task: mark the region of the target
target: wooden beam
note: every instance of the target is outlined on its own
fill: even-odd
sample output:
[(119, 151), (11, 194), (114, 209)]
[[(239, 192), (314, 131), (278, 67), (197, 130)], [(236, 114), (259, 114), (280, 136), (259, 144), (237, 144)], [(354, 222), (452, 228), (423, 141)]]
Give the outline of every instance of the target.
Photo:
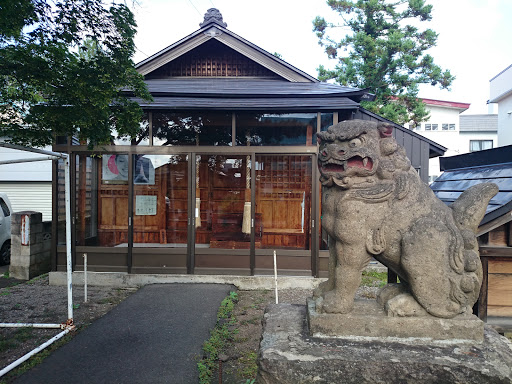
[(512, 259), (512, 247), (495, 247), (481, 246), (480, 249), (480, 256), (483, 257), (507, 257), (505, 258), (511, 257)]
[(490, 222), (483, 225), (478, 228), (477, 236), (481, 236), (481, 235), (489, 232), (498, 227), (511, 221), (512, 221), (512, 211), (505, 214)]

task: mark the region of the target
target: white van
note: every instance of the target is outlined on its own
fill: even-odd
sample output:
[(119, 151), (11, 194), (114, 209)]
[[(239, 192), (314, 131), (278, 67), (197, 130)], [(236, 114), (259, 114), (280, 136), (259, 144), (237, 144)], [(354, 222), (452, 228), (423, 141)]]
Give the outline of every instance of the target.
[(10, 263), (11, 247), (11, 218), (12, 208), (9, 199), (5, 193), (0, 193), (0, 265), (5, 265)]

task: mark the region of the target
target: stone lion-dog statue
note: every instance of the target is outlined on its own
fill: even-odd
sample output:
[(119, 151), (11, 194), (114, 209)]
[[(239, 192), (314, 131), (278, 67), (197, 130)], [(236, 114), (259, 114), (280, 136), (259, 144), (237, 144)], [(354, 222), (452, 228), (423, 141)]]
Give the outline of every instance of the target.
[(318, 134), (319, 149), (318, 162), (322, 187), (322, 224), (329, 236), (329, 256), (328, 278), (314, 292), (319, 312), (330, 313), (348, 313), (353, 309), (355, 293), (360, 284), (362, 272), (373, 257), (399, 275), (400, 284), (384, 286), (376, 300), (385, 307), (389, 316), (423, 316), (428, 314), (443, 318), (451, 318), (459, 314), (470, 314), (479, 294), (482, 278), (482, 270), (475, 233), (491, 198), (498, 192), (498, 187), (491, 183), (478, 184), (468, 189), (449, 207), (439, 200), (428, 186), (423, 182), (407, 157), (405, 151), (392, 136), (393, 127), (389, 124), (358, 120), (352, 120), (339, 123)]

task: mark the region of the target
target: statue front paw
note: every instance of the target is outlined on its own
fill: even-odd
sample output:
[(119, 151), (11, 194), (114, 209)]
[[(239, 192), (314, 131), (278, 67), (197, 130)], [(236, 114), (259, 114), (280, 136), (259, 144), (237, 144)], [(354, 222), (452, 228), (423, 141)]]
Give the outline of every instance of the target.
[(319, 284), (317, 288), (314, 289), (313, 293), (313, 297), (316, 298), (323, 296), (324, 294), (325, 293), (334, 289), (334, 284), (332, 283), (332, 279), (329, 279)]
[(322, 306), (322, 311), (326, 313), (332, 313), (343, 314), (351, 312), (354, 306), (354, 302), (353, 298), (348, 300), (340, 295), (334, 290), (325, 293), (323, 297)]

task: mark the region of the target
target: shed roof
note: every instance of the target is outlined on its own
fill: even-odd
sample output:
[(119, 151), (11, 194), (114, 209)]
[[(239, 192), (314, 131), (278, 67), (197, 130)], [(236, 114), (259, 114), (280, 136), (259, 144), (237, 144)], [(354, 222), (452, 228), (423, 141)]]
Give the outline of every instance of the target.
[(463, 191), (474, 185), (485, 182), (492, 182), (498, 185), (499, 191), (497, 195), (491, 199), (483, 219), (481, 225), (488, 223), (512, 211), (512, 146), (503, 147), (445, 158), (440, 158), (441, 169), (444, 173), (430, 185), (432, 189), (438, 198), (449, 205), (457, 199)]

